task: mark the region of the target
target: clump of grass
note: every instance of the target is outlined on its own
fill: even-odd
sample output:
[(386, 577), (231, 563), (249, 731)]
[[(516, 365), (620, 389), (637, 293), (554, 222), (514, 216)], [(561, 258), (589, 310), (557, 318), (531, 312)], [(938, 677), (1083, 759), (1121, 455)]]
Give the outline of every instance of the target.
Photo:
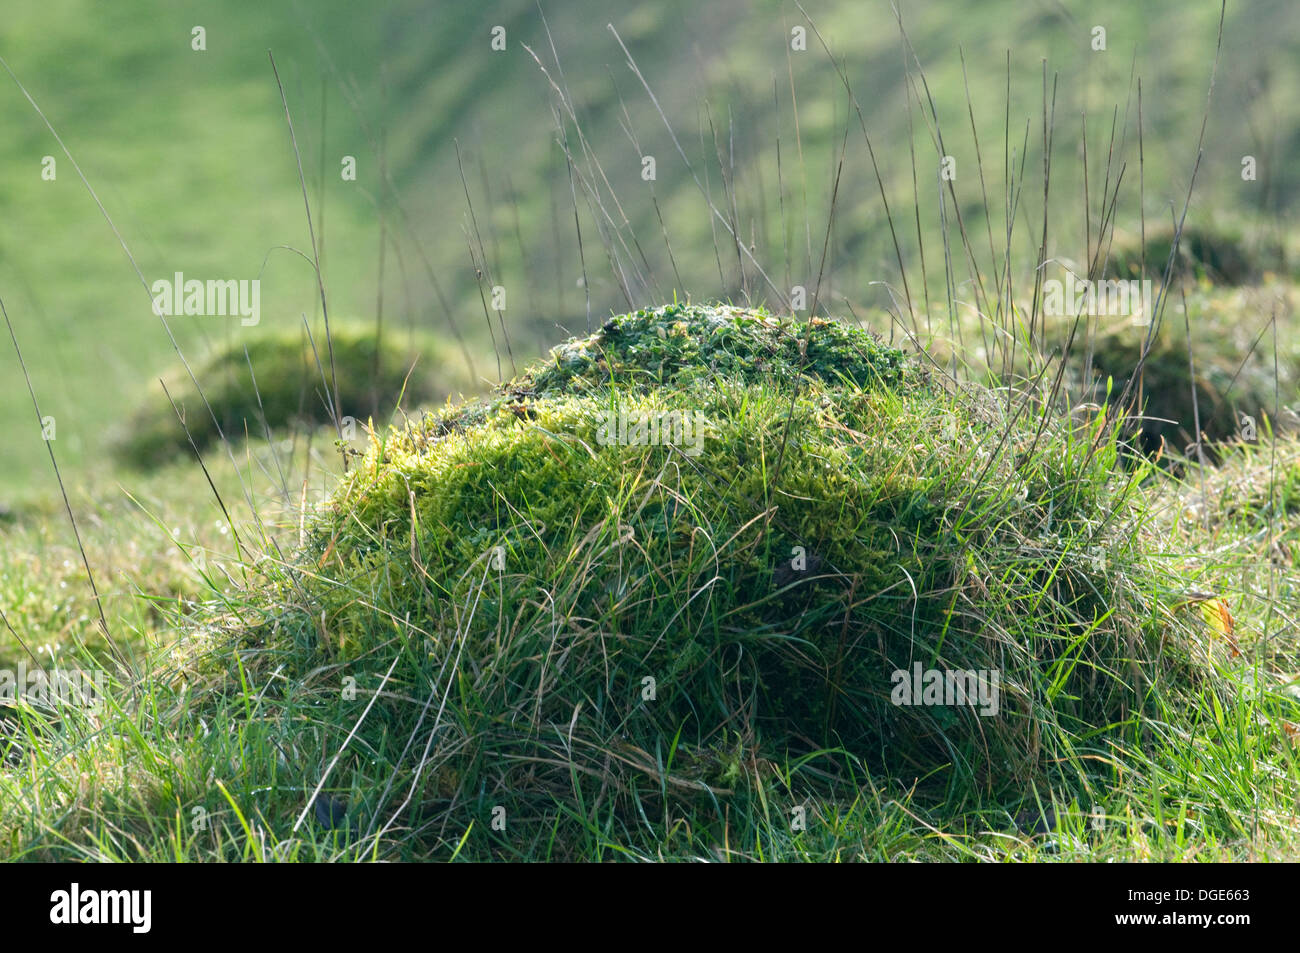
[[(329, 390), (337, 387), (338, 416), (363, 421), (370, 417), (385, 419), (400, 401), (409, 406), (440, 400), (455, 390), (460, 380), (449, 377), (439, 350), (424, 340), (413, 349), (389, 338), (379, 342), (371, 330), (345, 326), (331, 328), (332, 364), (322, 339), (315, 348), (304, 331), (264, 333), (217, 351), (195, 368), (195, 375), (224, 435), (232, 441), (291, 428), (334, 423)], [(188, 373), (179, 366), (163, 376), (167, 394), (156, 381), (122, 429), (111, 438), (115, 457), (130, 466), (153, 468), (190, 451), (189, 436), (201, 450), (220, 439), (217, 427)], [(170, 401), (174, 401), (184, 419), (183, 425)]]
[[(616, 319), (595, 339), (569, 344), (470, 414), (432, 415), (419, 424), (375, 435), (369, 454), (312, 522), (304, 555), (263, 595), (264, 623), (234, 627), (245, 656), (292, 679), (329, 669), (346, 675), (377, 704), (357, 730), (362, 747), (387, 751), (406, 738), (382, 786), (354, 761), (334, 776), (372, 818), (400, 814), (436, 850), (451, 809), (473, 803), (554, 833), (556, 851), (604, 813), (636, 844), (639, 823), (753, 794), (793, 759), (815, 759), (823, 783), (845, 783), (844, 759), (941, 797), (945, 791), (1007, 798), (1044, 784), (1087, 784), (1090, 758), (1116, 758), (1142, 711), (1161, 705), (1168, 692), (1203, 688), (1202, 672), (1160, 613), (1175, 596), (1147, 564), (1125, 509), (1138, 476), (1113, 477), (1119, 442), (1102, 415), (1092, 432), (1007, 414), (1004, 402), (944, 387), (865, 333), (831, 321), (792, 327), (756, 311), (672, 307)], [(999, 673), (995, 715), (971, 705), (896, 705), (897, 675), (923, 669)], [(708, 424), (702, 451), (601, 440), (609, 416), (674, 412), (701, 413)], [(356, 722), (356, 702), (321, 693), (319, 718), (340, 727)]]
[[(1294, 575), (1300, 564), (1300, 438), (1293, 432), (1275, 436), (1261, 432), (1257, 442), (1238, 441), (1224, 447), (1219, 464), (1187, 478), (1173, 504), (1163, 510), (1164, 531), (1182, 542), (1181, 550), (1229, 555), (1225, 562), (1230, 565), (1245, 561), (1255, 575), (1266, 574), (1270, 564), (1282, 571), (1280, 596), (1285, 603), (1294, 603), (1300, 590)], [(1253, 577), (1248, 586), (1268, 594), (1269, 585)], [(1225, 584), (1241, 589), (1243, 572)], [(1211, 567), (1222, 568), (1215, 560), (1208, 560)]]

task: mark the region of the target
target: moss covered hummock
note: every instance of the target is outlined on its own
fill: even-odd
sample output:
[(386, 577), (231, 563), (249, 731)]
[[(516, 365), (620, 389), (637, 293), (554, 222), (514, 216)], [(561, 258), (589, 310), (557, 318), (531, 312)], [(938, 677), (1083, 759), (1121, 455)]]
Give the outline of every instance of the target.
[(217, 351), (193, 368), (203, 393), (202, 397), (184, 366), (165, 374), (166, 393), (156, 381), (120, 432), (112, 436), (113, 452), (122, 462), (139, 467), (156, 467), (190, 451), (190, 437), (201, 451), (218, 440), (221, 432), (232, 442), (297, 425), (313, 426), (333, 422), (328, 394), (335, 386), (340, 416), (363, 421), (372, 415), (385, 418), (401, 399), (405, 406), (442, 399), (454, 391), (457, 380), (437, 369), (442, 363), (438, 350), (423, 340), (413, 349), (391, 339), (379, 341), (371, 330), (335, 325), (328, 343), (322, 338), (314, 345), (304, 332), (259, 332), (248, 340)]
[[(1170, 640), (1158, 649), (1148, 579), (1133, 576), (1132, 528), (1125, 526), (1113, 441), (1098, 451), (1078, 428), (1003, 418), (1004, 402), (955, 395), (867, 333), (836, 322), (782, 322), (762, 312), (676, 305), (613, 319), (596, 335), (564, 345), (494, 396), (375, 437), (370, 452), (315, 520), (310, 544), (285, 598), (301, 607), (277, 625), (295, 635), (302, 667), (337, 663), (366, 690), (386, 688), (364, 729), (430, 744), (420, 771), (425, 809), (436, 812), (456, 798), (490, 798), (528, 816), (565, 818), (612, 798), (630, 818), (651, 798), (720, 797), (772, 765), (821, 750), (831, 776), (841, 755), (902, 779), (1002, 790), (1090, 770), (1076, 739), (1107, 751), (1105, 738), (1167, 678), (1194, 668)], [(900, 671), (911, 686), (917, 671), (994, 676), (995, 703), (899, 704)]]

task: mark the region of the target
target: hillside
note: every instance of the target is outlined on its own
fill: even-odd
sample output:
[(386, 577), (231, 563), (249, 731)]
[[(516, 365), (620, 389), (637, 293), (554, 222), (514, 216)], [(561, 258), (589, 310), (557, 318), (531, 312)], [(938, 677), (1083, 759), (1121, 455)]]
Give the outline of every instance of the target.
[[(0, 51), (82, 166), (149, 282), (179, 271), (196, 278), (262, 278), (262, 330), (291, 330), (305, 314), (320, 335), (320, 306), (310, 265), (284, 246), (310, 251), (293, 153), (266, 50), (274, 52), (293, 115), (334, 313), (372, 317), (381, 306), (391, 325), (464, 336), (478, 379), (491, 383), (527, 358), (585, 327), (590, 320), (678, 294), (776, 304), (797, 283), (842, 311), (868, 316), (901, 292), (896, 256), (858, 119), (813, 30), (806, 29), (804, 51), (789, 51), (790, 29), (807, 22), (793, 5), (728, 0), (703, 6), (674, 1), (617, 11), (581, 0), (546, 8), (558, 66), (535, 5), (527, 0), (441, 7), (401, 0), (361, 19), (349, 3), (180, 3), (158, 11), (79, 0), (9, 3)], [(1115, 225), (1137, 230), (1136, 82), (1143, 79), (1145, 213), (1163, 225), (1187, 193), (1214, 49), (1217, 9), (1176, 4), (1032, 4), (995, 0), (956, 24), (936, 1), (908, 4), (902, 13), (915, 56), (906, 81), (901, 39), (887, 4), (812, 3), (805, 6), (847, 73), (876, 153), (918, 308), (923, 297), (912, 207), (919, 203), (933, 308), (946, 301), (928, 88), (956, 174), (964, 228), (982, 237), (984, 192), (1002, 234), (1005, 153), (1016, 153), (1025, 170), (1016, 231), (1016, 267), (1033, 260), (1040, 206), (1044, 57), (1055, 87), (1054, 170), (1053, 255), (1083, 258), (1080, 113), (1087, 111), (1092, 214), (1126, 162)], [(2, 101), (11, 133), (0, 146), (0, 196), (7, 226), (0, 238), (0, 285), (69, 469), (99, 460), (106, 435), (176, 355), (121, 247), (40, 118), (10, 81)], [(1287, 2), (1230, 4), (1218, 77), (1192, 209), (1193, 221), (1239, 223), (1284, 215), (1296, 192), (1295, 167), (1284, 160), (1300, 142), (1300, 109), (1294, 101), (1300, 12)], [(0, 426), (12, 456), (0, 475), (0, 493), (13, 499), (49, 478), (23, 387), (0, 392)], [(172, 320), (172, 334), (191, 357), (261, 333), (228, 319)], [(534, 49), (575, 110), (562, 131), (575, 162), (572, 185), (551, 108), (559, 101), (525, 45)], [(504, 315), (486, 318), (474, 269), (506, 290)], [(613, 23), (685, 151), (689, 167), (606, 23)], [(1240, 156), (1258, 154), (1259, 180), (1240, 181)], [(981, 182), (968, 117), (967, 86), (985, 168)], [(1093, 22), (1107, 25), (1107, 51), (1089, 48)], [(356, 182), (341, 179), (342, 156), (358, 158)], [(656, 157), (656, 181), (642, 181), (641, 155)], [(2, 350), (0, 378), (13, 380), (17, 360)], [(193, 25), (206, 27), (206, 51), (191, 49)], [(44, 155), (57, 160), (55, 181), (40, 178)], [(494, 25), (506, 27), (506, 50), (491, 49)], [(1105, 169), (1117, 106), (1116, 158)], [(969, 267), (957, 256), (954, 281), (969, 282)], [(733, 227), (751, 252), (739, 254), (726, 228)]]

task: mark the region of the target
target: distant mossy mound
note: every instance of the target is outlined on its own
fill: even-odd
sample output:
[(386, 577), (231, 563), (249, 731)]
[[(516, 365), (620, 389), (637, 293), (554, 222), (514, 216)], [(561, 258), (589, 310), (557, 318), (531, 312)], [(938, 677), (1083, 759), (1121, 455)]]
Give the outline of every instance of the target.
[(1103, 331), (1093, 342), (1090, 379), (1085, 381), (1086, 355), (1078, 352), (1072, 360), (1081, 397), (1099, 403), (1106, 400), (1107, 379), (1111, 380), (1111, 401), (1117, 400), (1127, 384), (1132, 380), (1134, 447), (1145, 454), (1197, 458), (1198, 421), (1202, 452), (1211, 462), (1220, 455), (1216, 444), (1241, 439), (1253, 440), (1264, 431), (1266, 417), (1277, 427), (1289, 429), (1294, 425), (1288, 418), (1272, 419), (1295, 400), (1300, 351), (1295, 342), (1281, 340), (1275, 369), (1271, 342), (1261, 342), (1259, 331), (1244, 320), (1218, 317), (1208, 329), (1198, 314), (1192, 360), (1182, 316), (1169, 313), (1154, 337), (1138, 378), (1138, 365), (1146, 343), (1148, 328), (1126, 326)]
[[(408, 739), (407, 773), (390, 786), (417, 791), (412, 823), (438, 816), (453, 802), (495, 804), (548, 830), (613, 804), (628, 823), (676, 798), (719, 798), (790, 758), (835, 749), (817, 763), (831, 778), (842, 755), (904, 781), (1018, 794), (1043, 777), (1077, 777), (1115, 754), (1107, 742), (1170, 686), (1187, 685), (1198, 670), (1159, 620), (1162, 591), (1145, 572), (1113, 473), (1117, 450), (1103, 438), (1099, 451), (1076, 428), (1002, 417), (1006, 401), (954, 393), (868, 333), (837, 322), (780, 320), (756, 311), (676, 305), (615, 318), (589, 338), (569, 342), (491, 397), (382, 435), (315, 519), (301, 569), (281, 585), (285, 610), (243, 644), (280, 647), (303, 672), (337, 665), (365, 695), (385, 687), (355, 747)], [(351, 729), (359, 702), (321, 701), (340, 710), (320, 716)]]
[[(1172, 271), (1173, 278), (1189, 275), (1222, 284), (1239, 285), (1258, 279), (1268, 272), (1280, 272), (1286, 267), (1285, 251), (1280, 243), (1267, 239), (1251, 244), (1238, 232), (1191, 226), (1185, 226), (1179, 237), (1178, 252)], [(1126, 235), (1116, 238), (1111, 251), (1112, 275), (1125, 279), (1143, 278), (1143, 247), (1138, 235)], [(1145, 277), (1158, 281), (1164, 275), (1173, 247), (1174, 232), (1171, 227), (1148, 231), (1145, 248)]]
[(365, 422), (370, 416), (385, 420), (401, 399), (404, 406), (442, 399), (454, 390), (436, 350), (427, 340), (409, 348), (405, 334), (378, 343), (372, 329), (334, 325), (328, 344), (322, 334), (313, 344), (304, 331), (255, 333), (199, 362), (190, 362), (208, 406), (184, 367), (178, 366), (165, 375), (166, 393), (156, 382), (112, 442), (115, 456), (125, 464), (154, 468), (181, 454), (191, 453), (190, 436), (201, 451), (218, 440), (219, 434), (213, 415), (226, 437), (233, 441), (295, 426), (314, 426), (333, 422), (326, 393), (336, 385), (340, 417)]

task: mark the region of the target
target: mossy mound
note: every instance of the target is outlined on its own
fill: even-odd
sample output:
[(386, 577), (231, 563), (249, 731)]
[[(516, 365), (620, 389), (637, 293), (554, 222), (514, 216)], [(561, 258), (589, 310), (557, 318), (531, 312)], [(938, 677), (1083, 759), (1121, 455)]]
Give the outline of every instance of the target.
[[(1180, 315), (1167, 315), (1150, 346), (1139, 381), (1133, 381), (1131, 397), (1136, 399), (1134, 444), (1143, 454), (1196, 458), (1197, 422), (1202, 440), (1201, 452), (1210, 460), (1218, 459), (1217, 445), (1263, 431), (1265, 418), (1273, 416), (1275, 406), (1284, 407), (1296, 399), (1297, 349), (1292, 342), (1280, 342), (1276, 374), (1270, 345), (1261, 347), (1258, 333), (1241, 321), (1216, 320), (1210, 332), (1199, 326), (1194, 333), (1200, 342), (1192, 347), (1194, 361), (1189, 359), (1187, 332)], [(1090, 380), (1083, 380), (1087, 355), (1079, 354), (1073, 358), (1077, 392), (1082, 399), (1103, 403), (1109, 377), (1112, 401), (1135, 376), (1148, 328), (1123, 327), (1102, 332), (1093, 343)], [(1276, 426), (1289, 427), (1287, 420), (1273, 421)]]
[[(1173, 277), (1192, 276), (1227, 285), (1241, 285), (1257, 279), (1266, 273), (1282, 271), (1286, 265), (1284, 249), (1278, 242), (1267, 240), (1252, 246), (1239, 233), (1187, 225), (1179, 237), (1178, 253), (1172, 272)], [(1111, 274), (1124, 279), (1142, 278), (1142, 243), (1136, 235), (1118, 236), (1111, 250)], [(1165, 272), (1173, 246), (1174, 231), (1171, 227), (1148, 234), (1146, 242), (1146, 277), (1159, 281)]]
[(305, 332), (260, 332), (191, 365), (212, 411), (211, 415), (188, 372), (180, 365), (163, 376), (167, 390), (185, 420), (183, 425), (162, 387), (155, 383), (121, 430), (110, 438), (115, 457), (131, 466), (154, 468), (181, 454), (191, 453), (189, 436), (201, 451), (220, 438), (213, 414), (227, 438), (240, 441), (246, 434), (262, 436), (267, 426), (274, 433), (289, 427), (332, 423), (326, 384), (336, 374), (340, 415), (363, 422), (370, 417), (383, 418), (392, 412), (399, 399), (408, 406), (442, 399), (452, 392), (454, 383), (443, 371), (438, 350), (425, 340), (413, 349), (391, 338), (378, 342), (372, 330), (336, 325), (331, 330), (333, 369), (328, 345), (322, 336), (313, 347)]
[[(314, 521), (301, 567), (281, 588), (290, 609), (248, 638), (292, 653), (291, 669), (336, 665), (366, 693), (384, 689), (359, 734), (377, 749), (406, 737), (412, 760), (396, 787), (415, 785), (414, 821), (436, 817), (454, 802), (497, 804), (550, 830), (607, 804), (623, 819), (665, 810), (673, 799), (720, 798), (785, 759), (834, 750), (885, 774), (938, 787), (966, 784), (1017, 795), (1043, 778), (1078, 777), (1129, 715), (1196, 671), (1167, 632), (1156, 632), (1160, 590), (1141, 570), (1114, 472), (1115, 444), (1097, 451), (1071, 426), (1002, 419), (1003, 402), (947, 392), (866, 333), (834, 322), (782, 323), (760, 312), (675, 306), (616, 319), (594, 338), (564, 346), (494, 398), (382, 436)], [(921, 671), (983, 674), (993, 697), (907, 705), (898, 693)], [(705, 422), (702, 440), (664, 423), (672, 412)], [(338, 724), (356, 722), (356, 701), (339, 704)]]

